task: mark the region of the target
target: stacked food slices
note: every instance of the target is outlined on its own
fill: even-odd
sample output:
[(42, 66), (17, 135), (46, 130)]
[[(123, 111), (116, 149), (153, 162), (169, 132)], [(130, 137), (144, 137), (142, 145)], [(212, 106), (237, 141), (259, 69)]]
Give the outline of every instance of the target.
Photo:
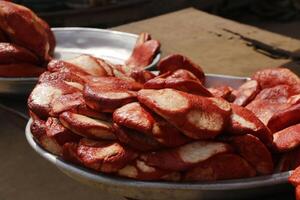
[(299, 114), (299, 103), (300, 81), (299, 77), (286, 68), (267, 69), (256, 72), (249, 81), (234, 89), (226, 85), (209, 88), (205, 87), (205, 75), (201, 67), (183, 55), (175, 54), (162, 59), (158, 65), (159, 74), (155, 74), (143, 68), (151, 63), (160, 46), (156, 40), (151, 39), (150, 34), (142, 33), (139, 38), (132, 54), (124, 65), (116, 65), (105, 60), (87, 55), (64, 61), (54, 59), (48, 63), (48, 71), (41, 75), (39, 82), (27, 100), (33, 122), (31, 128), (34, 138), (47, 150), (73, 163), (96, 171), (139, 180), (188, 181), (208, 181), (229, 179), (246, 178), (274, 173), (277, 165), (280, 171), (293, 170), (298, 164), (297, 159), (290, 159), (291, 155), (296, 156), (300, 145)]

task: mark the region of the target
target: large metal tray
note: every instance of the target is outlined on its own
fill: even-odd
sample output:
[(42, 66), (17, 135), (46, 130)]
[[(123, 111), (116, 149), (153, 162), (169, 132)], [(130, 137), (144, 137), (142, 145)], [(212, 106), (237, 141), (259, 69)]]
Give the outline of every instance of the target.
[[(90, 54), (102, 58), (106, 59), (114, 63), (119, 64), (123, 64), (126, 59), (130, 56), (138, 35), (127, 33), (109, 30), (98, 29), (90, 28), (52, 28), (54, 33), (57, 41), (57, 44), (54, 57), (58, 59), (66, 59), (74, 57), (81, 54)], [(37, 81), (37, 77), (19, 78), (0, 78), (0, 95), (22, 95), (29, 94), (35, 85)], [(147, 69), (152, 68), (157, 64), (160, 58), (160, 54), (158, 54), (150, 65), (146, 67)]]
[[(77, 166), (67, 162), (56, 156), (46, 151), (35, 142), (30, 131), (30, 125), (33, 120), (29, 120), (26, 129), (26, 138), (33, 149), (41, 156), (55, 165), (63, 172), (67, 175), (78, 181), (91, 186), (96, 187), (103, 191), (108, 192), (135, 199), (146, 200), (201, 200), (224, 199), (260, 199), (259, 197), (266, 195), (270, 195), (274, 196), (278, 193), (290, 189), (290, 186), (286, 183), (290, 172), (278, 173), (271, 175), (252, 178), (212, 182), (192, 183), (153, 182), (139, 181), (116, 177), (94, 172), (83, 167)], [(238, 77), (209, 74), (208, 73), (206, 82), (207, 86), (216, 86), (222, 84), (226, 84), (234, 88), (236, 88), (248, 79), (244, 77)]]

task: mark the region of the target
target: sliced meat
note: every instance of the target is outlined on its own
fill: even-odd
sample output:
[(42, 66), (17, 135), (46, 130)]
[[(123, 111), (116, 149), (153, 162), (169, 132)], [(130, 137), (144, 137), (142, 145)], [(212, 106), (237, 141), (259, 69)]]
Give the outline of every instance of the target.
[(145, 154), (141, 157), (147, 165), (157, 167), (161, 169), (169, 170), (174, 171), (182, 171), (194, 167), (199, 163), (204, 161), (210, 158), (215, 155), (223, 153), (231, 152), (232, 150), (231, 146), (225, 143), (220, 142), (208, 141), (197, 141), (182, 146), (171, 149), (163, 150)]
[(300, 103), (300, 94), (297, 94), (292, 96), (288, 99), (287, 103), (288, 103), (292, 105)]
[(254, 167), (258, 174), (260, 174), (264, 175), (273, 173), (274, 167), (274, 166), (271, 153), (263, 143), (256, 137), (252, 135), (248, 134), (245, 135), (228, 137), (225, 140), (234, 147), (238, 154), (242, 156), (247, 162)]
[(184, 176), (184, 181), (214, 181), (219, 180), (234, 179), (254, 177), (256, 174), (255, 170), (246, 160), (239, 156), (234, 154), (220, 154), (215, 156), (214, 156), (207, 160), (200, 163), (195, 167), (187, 171)]
[(81, 136), (93, 139), (103, 139), (110, 140), (115, 139), (113, 132), (111, 123), (104, 121), (91, 118), (83, 115), (77, 114), (67, 111), (59, 115), (59, 119), (60, 121), (63, 125), (64, 126), (72, 131), (77, 134)]
[(194, 139), (212, 139), (221, 133), (224, 129), (229, 121), (231, 110), (230, 104), (222, 98), (209, 98), (193, 95), (172, 89), (162, 89), (160, 90), (144, 89), (138, 92), (138, 98), (139, 102), (147, 106), (151, 110), (158, 114), (185, 134), (185, 135)]
[(273, 138), (274, 136), (274, 146), (278, 151), (282, 152), (291, 150), (299, 146), (300, 144), (300, 124), (296, 124), (296, 125), (291, 126), (275, 133), (274, 132)]
[(132, 90), (141, 89), (141, 84), (135, 82), (127, 81), (114, 77), (107, 77), (106, 79), (102, 78), (96, 78), (92, 81), (85, 85), (84, 92), (84, 98), (88, 106), (93, 109), (100, 112), (112, 112), (116, 109), (131, 102), (136, 101), (136, 92)]
[(291, 170), (293, 170), (299, 166), (300, 164), (300, 149), (299, 147), (287, 152), (286, 152), (282, 154), (280, 160), (279, 159), (278, 170), (279, 172), (283, 172)]
[(82, 139), (79, 144), (77, 150), (77, 154), (84, 166), (93, 169), (97, 171), (109, 173), (116, 172), (124, 167), (138, 156), (134, 151), (127, 147), (123, 146), (116, 142), (99, 142), (91, 140), (86, 139)]
[(230, 122), (227, 128), (229, 134), (236, 135), (242, 135), (249, 134), (253, 135), (257, 137), (265, 144), (269, 147), (271, 147), (273, 143), (273, 136), (269, 129), (255, 116), (252, 112), (245, 108), (234, 104), (231, 105), (232, 109), (232, 112)]
[(82, 105), (85, 105), (85, 102), (82, 93), (78, 92), (76, 93), (75, 93), (63, 95), (53, 100), (52, 103), (50, 114), (52, 116), (57, 116), (61, 113), (65, 111), (74, 110), (76, 110), (76, 108)]
[(147, 89), (156, 89), (171, 88), (182, 91), (186, 92), (203, 96), (212, 96), (212, 95), (202, 84), (200, 80), (189, 71), (183, 69), (179, 69), (173, 72), (168, 72), (159, 76), (156, 77), (148, 81), (144, 84), (144, 88)]
[(78, 143), (70, 142), (71, 143), (66, 143), (63, 145), (62, 154), (63, 159), (66, 160), (75, 164), (79, 164), (83, 165), (82, 164), (81, 160), (77, 153), (78, 145)]
[(151, 113), (146, 109), (142, 107), (139, 103), (133, 102), (122, 107), (116, 110), (113, 114), (113, 118), (114, 122), (120, 126), (123, 126), (137, 131), (141, 133), (141, 135), (146, 134), (145, 138), (146, 137), (151, 137), (158, 141), (158, 142), (164, 146), (170, 147), (179, 146), (185, 144), (190, 141), (187, 137), (182, 134), (181, 132), (166, 121), (160, 117), (156, 115)]
[(58, 80), (61, 80), (71, 82), (76, 82), (82, 85), (84, 85), (86, 81), (85, 77), (81, 76), (79, 76), (75, 73), (68, 71), (70, 72), (53, 72), (45, 71), (39, 78), (38, 83), (49, 82), (50, 80), (50, 82)]
[(10, 43), (2, 43), (1, 41), (0, 46), (0, 64), (11, 64), (22, 63), (26, 63), (34, 65), (38, 65), (39, 64), (39, 60), (37, 56), (28, 50), (24, 48), (14, 44)]
[(158, 63), (157, 67), (161, 74), (165, 73), (169, 71), (173, 72), (179, 69), (183, 69), (187, 70), (191, 72), (200, 80), (203, 85), (205, 81), (205, 76), (203, 71), (201, 67), (195, 63), (193, 62), (188, 58), (182, 55), (178, 54), (172, 54), (174, 55), (170, 55), (164, 58)]
[(156, 40), (150, 39), (152, 38), (148, 36), (149, 34), (142, 33), (137, 40), (135, 46), (131, 55), (125, 62), (125, 66), (126, 66), (132, 69), (143, 68), (151, 64), (154, 58), (159, 51), (160, 49), (160, 43)]
[(211, 96), (223, 98), (224, 99), (230, 102), (234, 101), (235, 97), (232, 93), (233, 91), (233, 89), (229, 86), (216, 86), (218, 87), (208, 88), (208, 91), (213, 95)]
[(61, 146), (62, 146), (66, 143), (73, 142), (79, 142), (79, 141), (82, 137), (78, 135), (73, 133), (62, 125), (59, 120), (58, 118), (49, 117), (46, 122), (46, 127), (45, 129), (47, 137), (51, 138), (51, 139), (55, 140), (55, 142)]
[(18, 63), (16, 64), (0, 64), (0, 77), (37, 77), (42, 74), (45, 70), (44, 68), (32, 64), (26, 63)]
[(32, 124), (31, 125), (31, 132), (36, 141), (45, 149), (50, 152), (56, 155), (62, 155), (62, 147), (54, 138), (47, 136), (46, 131), (46, 125), (45, 121), (41, 120), (34, 120)]
[(289, 98), (289, 97), (293, 95), (293, 92), (291, 92), (291, 87), (287, 85), (278, 85), (271, 88), (267, 88), (262, 90), (256, 97), (253, 101), (246, 106), (246, 108), (253, 112), (265, 125), (267, 125), (271, 117), (277, 112), (281, 110), (285, 109), (290, 106), (287, 102)]
[(49, 82), (41, 83), (37, 84), (31, 93), (28, 99), (28, 105), (29, 109), (42, 119), (46, 119), (49, 115), (50, 111), (51, 111), (52, 103), (55, 99), (63, 95), (68, 94), (70, 94), (81, 91), (79, 89), (70, 85), (63, 81), (51, 81), (53, 82)]
[(275, 132), (283, 129), (290, 126), (300, 123), (300, 103), (297, 104), (292, 106), (291, 106), (285, 109), (283, 109), (273, 114), (269, 121), (268, 122), (268, 126), (272, 132), (276, 133)]
[(0, 1), (0, 28), (9, 38), (12, 42), (16, 44), (27, 48), (32, 51), (39, 56), (41, 60), (50, 60), (54, 49), (53, 45), (55, 45), (54, 41), (54, 37), (49, 26), (29, 9), (20, 5), (5, 1)]
[(75, 74), (83, 79), (84, 79), (85, 76), (90, 75), (90, 74), (78, 66), (73, 64), (66, 61), (59, 60), (53, 59), (48, 63), (47, 67), (48, 71), (52, 72), (67, 73), (71, 73)]
[(255, 80), (251, 80), (247, 81), (238, 88), (235, 95), (236, 95), (236, 98), (233, 103), (240, 106), (245, 106), (253, 100), (260, 91), (260, 87), (258, 82)]
[(300, 92), (300, 81), (299, 77), (288, 69), (286, 68), (271, 68), (269, 69), (264, 69), (256, 72), (252, 77), (252, 79), (257, 80), (262, 89), (266, 88), (270, 88), (275, 86), (284, 84), (285, 85), (289, 85), (294, 93), (295, 94), (299, 94)]
[(134, 79), (135, 81), (140, 83), (144, 83), (154, 78), (155, 77), (155, 73), (154, 75), (151, 71), (145, 70), (133, 70), (130, 75), (130, 77)]
[(31, 132), (33, 136), (36, 140), (39, 140), (41, 136), (45, 135), (46, 133), (46, 126), (45, 121), (37, 119), (34, 119), (30, 127)]
[(123, 126), (119, 126), (118, 124), (114, 123), (113, 128), (114, 126), (114, 132), (117, 138), (120, 142), (129, 146), (139, 151), (153, 151), (162, 148), (162, 146), (155, 138), (150, 135), (145, 134), (137, 131), (136, 130), (127, 128)]
[(76, 66), (80, 69), (86, 73), (90, 75), (97, 76), (107, 76), (109, 75), (106, 70), (107, 69), (103, 67), (103, 63), (101, 62), (102, 66), (98, 61), (98, 59), (92, 56), (83, 54), (74, 58), (67, 60), (67, 62), (72, 64)]

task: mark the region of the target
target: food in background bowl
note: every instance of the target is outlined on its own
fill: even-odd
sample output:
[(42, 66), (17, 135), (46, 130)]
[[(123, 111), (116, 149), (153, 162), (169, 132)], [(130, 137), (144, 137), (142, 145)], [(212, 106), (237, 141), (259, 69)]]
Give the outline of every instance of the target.
[(48, 24), (40, 18), (31, 10), (23, 6), (5, 1), (0, 1), (0, 72), (0, 76), (5, 77), (36, 77), (45, 71), (44, 67), (52, 58), (55, 46), (55, 37)]

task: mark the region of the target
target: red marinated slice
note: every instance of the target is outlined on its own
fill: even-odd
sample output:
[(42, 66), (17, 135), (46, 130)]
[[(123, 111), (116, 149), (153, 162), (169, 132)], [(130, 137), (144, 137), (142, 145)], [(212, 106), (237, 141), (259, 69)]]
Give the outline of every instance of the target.
[(112, 118), (110, 114), (98, 112), (90, 108), (85, 104), (83, 105), (81, 105), (73, 109), (72, 110), (73, 113), (75, 113), (86, 116), (92, 118), (101, 120), (106, 121), (111, 121), (111, 117)]
[(102, 112), (112, 112), (116, 109), (131, 102), (136, 101), (136, 92), (131, 90), (137, 90), (141, 88), (141, 84), (133, 81), (127, 81), (114, 77), (108, 77), (106, 78), (95, 78), (85, 85), (85, 88), (83, 93), (86, 102), (89, 107), (95, 110)]
[(231, 105), (232, 108), (232, 112), (230, 122), (227, 128), (229, 134), (238, 135), (250, 134), (255, 136), (257, 137), (265, 144), (269, 147), (271, 147), (273, 143), (273, 136), (269, 129), (255, 116), (252, 112), (245, 108), (234, 104)]
[(286, 171), (293, 170), (299, 166), (300, 164), (300, 149), (299, 147), (284, 153), (281, 157), (279, 161), (278, 167), (278, 171), (282, 172)]
[(75, 93), (63, 95), (53, 100), (51, 104), (51, 110), (49, 114), (56, 117), (61, 113), (67, 111), (71, 111), (71, 112), (87, 116), (88, 117), (104, 120), (109, 120), (109, 116), (108, 116), (103, 113), (97, 112), (93, 110), (87, 106), (83, 97), (82, 93), (78, 92)]
[(255, 80), (249, 80), (240, 86), (237, 90), (235, 94), (236, 96), (236, 98), (233, 103), (240, 106), (245, 106), (253, 100), (260, 91), (260, 87), (258, 82)]
[(53, 34), (49, 26), (33, 12), (27, 8), (20, 5), (5, 1), (0, 1), (0, 29), (10, 38), (11, 42), (16, 44), (27, 48), (33, 52), (41, 58), (41, 60), (49, 60), (53, 52), (55, 41)]
[(85, 81), (86, 83), (86, 78), (83, 76), (79, 76), (75, 73), (71, 72), (54, 72), (52, 73), (48, 71), (45, 71), (39, 78), (38, 83), (49, 82), (58, 80), (62, 80), (70, 82), (76, 82), (80, 84), (84, 85)]
[(200, 80), (203, 85), (205, 81), (205, 76), (203, 71), (201, 67), (195, 63), (193, 62), (188, 58), (182, 55), (176, 54), (172, 54), (174, 55), (170, 55), (162, 59), (157, 66), (157, 67), (161, 74), (165, 73), (169, 71), (173, 72), (179, 69), (183, 69), (187, 70), (191, 72)]
[(154, 58), (159, 51), (160, 49), (160, 43), (156, 40), (150, 39), (152, 38), (147, 35), (149, 34), (141, 34), (136, 43), (132, 53), (130, 57), (126, 60), (125, 65), (126, 66), (132, 69), (135, 68), (143, 68), (151, 64)]
[(113, 121), (118, 124), (118, 125), (137, 130), (137, 131), (151, 135), (152, 131), (153, 125), (155, 121), (153, 117), (149, 111), (148, 111), (137, 102), (133, 102), (125, 105), (121, 107), (114, 111), (113, 116)]
[(113, 114), (113, 118), (114, 122), (121, 126), (141, 132), (141, 135), (146, 134), (145, 138), (146, 137), (152, 137), (160, 143), (165, 146), (170, 147), (179, 146), (185, 144), (190, 141), (187, 137), (182, 134), (181, 132), (166, 121), (160, 117), (156, 115), (151, 113), (140, 105), (139, 103), (133, 102), (122, 107), (116, 110)]
[(33, 136), (36, 140), (39, 140), (40, 137), (46, 134), (46, 128), (45, 121), (37, 119), (34, 119), (34, 120), (31, 125), (30, 128), (31, 132)]
[(90, 75), (79, 67), (75, 65), (65, 61), (52, 59), (48, 64), (47, 67), (48, 71), (53, 72), (75, 73), (78, 76), (83, 77), (89, 75)]
[(300, 123), (300, 103), (297, 104), (290, 107), (279, 111), (273, 114), (273, 115), (269, 121), (268, 122), (268, 126), (272, 132), (275, 132), (283, 129), (290, 126)]
[(98, 87), (102, 87), (108, 89), (122, 90), (126, 90), (137, 91), (143, 88), (143, 84), (130, 80), (126, 80), (116, 77), (99, 77), (90, 76), (88, 79), (87, 83), (88, 85), (92, 85), (94, 84), (98, 86)]
[(232, 102), (235, 98), (236, 97), (232, 94), (233, 90), (230, 86), (227, 86), (223, 85), (225, 86), (221, 86), (210, 88), (208, 88), (208, 91), (213, 95), (211, 96), (218, 97), (225, 99), (230, 102)]
[(59, 119), (51, 117), (49, 117), (46, 122), (46, 126), (45, 131), (46, 129), (46, 135), (56, 141), (56, 143), (62, 146), (66, 143), (71, 142), (79, 142), (79, 141), (81, 138), (82, 137), (78, 135), (73, 133), (62, 125), (59, 120)]
[(123, 126), (120, 126), (115, 123), (113, 126), (115, 135), (120, 142), (140, 151), (151, 151), (156, 150), (162, 148), (162, 146), (155, 138), (150, 135), (145, 134), (141, 132), (135, 131), (137, 130), (127, 128)]
[(123, 146), (116, 142), (99, 142), (91, 140), (86, 139), (82, 139), (79, 144), (77, 150), (77, 154), (84, 166), (93, 169), (97, 171), (109, 173), (116, 172), (124, 167), (129, 163), (135, 159), (137, 155), (134, 151), (127, 147)]
[[(67, 62), (72, 64), (76, 66), (82, 70), (83, 71), (90, 75), (97, 76), (107, 76), (109, 75), (107, 71), (105, 70), (111, 70), (110, 67), (106, 68), (108, 66), (102, 67), (104, 66), (104, 62), (99, 62), (98, 63), (98, 59), (94, 57), (92, 56), (83, 54), (74, 58), (67, 60)], [(99, 58), (99, 61), (103, 61), (104, 60), (100, 60)]]
[(235, 149), (238, 153), (240, 155), (254, 167), (258, 174), (262, 174), (264, 175), (273, 173), (274, 168), (273, 163), (272, 156), (270, 152), (264, 144), (256, 137), (252, 135), (246, 134), (248, 135), (235, 136), (229, 137), (224, 140), (228, 142), (235, 148)]
[(108, 90), (107, 88), (103, 88), (99, 87), (96, 85), (86, 85), (84, 91), (84, 98), (88, 106), (93, 109), (100, 112), (112, 112), (116, 109), (131, 102), (137, 101), (136, 100), (136, 93), (135, 91), (123, 90)]
[(73, 132), (81, 136), (94, 139), (103, 139), (110, 140), (115, 139), (111, 123), (104, 121), (96, 119), (91, 118), (83, 115), (77, 114), (67, 111), (59, 115), (59, 119), (62, 124)]
[(81, 160), (77, 153), (78, 145), (78, 143), (77, 143), (69, 142), (71, 143), (66, 143), (63, 145), (62, 154), (63, 159), (64, 159), (73, 163), (78, 164), (82, 164)]
[(172, 173), (168, 170), (164, 170), (154, 167), (152, 167), (146, 164), (144, 161), (137, 159), (132, 163), (128, 165), (118, 171), (118, 175), (138, 180), (159, 180), (163, 179), (167, 176)]
[(234, 154), (220, 154), (215, 156), (214, 156), (207, 160), (200, 163), (195, 167), (187, 171), (184, 176), (184, 181), (212, 181), (219, 180), (234, 179), (254, 177), (256, 174), (255, 170), (246, 160), (239, 156)]
[(47, 136), (46, 131), (46, 126), (45, 121), (39, 120), (34, 120), (32, 124), (31, 125), (31, 132), (36, 141), (45, 149), (50, 152), (56, 155), (62, 155), (62, 146), (52, 137)]
[(273, 134), (274, 140), (274, 145), (277, 150), (281, 152), (288, 151), (297, 147), (300, 145), (300, 124), (295, 124), (297, 125), (294, 125), (284, 129)]
[(293, 171), (291, 175), (288, 179), (289, 182), (295, 186), (296, 186), (300, 185), (300, 167), (297, 168)]
[(144, 83), (150, 80), (151, 78), (152, 80), (155, 76), (151, 71), (145, 70), (133, 70), (130, 75), (130, 77), (134, 79), (135, 81), (140, 83)]
[(291, 87), (287, 85), (277, 85), (277, 86), (270, 88), (263, 89), (256, 97), (253, 101), (246, 106), (246, 108), (253, 112), (265, 125), (267, 125), (271, 117), (280, 110), (285, 109), (290, 106), (287, 102), (289, 98), (289, 97), (293, 95), (293, 92), (291, 92)]
[(0, 64), (7, 64), (26, 63), (30, 63), (34, 65), (38, 65), (39, 64), (39, 60), (37, 56), (28, 50), (24, 48), (14, 44), (10, 43), (0, 43)]
[(28, 100), (28, 106), (30, 110), (43, 119), (45, 119), (49, 116), (50, 110), (51, 112), (52, 103), (55, 99), (63, 95), (77, 92), (81, 91), (77, 88), (72, 86), (66, 82), (62, 81), (51, 81), (53, 82), (49, 82), (41, 83), (37, 84), (31, 93)]
[(84, 105), (85, 103), (82, 93), (78, 92), (76, 93), (75, 93), (63, 95), (53, 100), (52, 103), (50, 114), (52, 116), (57, 116), (61, 113), (65, 111), (74, 110), (81, 105)]
[(149, 89), (156, 89), (171, 88), (186, 92), (203, 96), (212, 96), (212, 94), (205, 88), (197, 77), (193, 75), (190, 71), (182, 69), (179, 69), (175, 71), (170, 73), (170, 72), (165, 73), (150, 80), (144, 84), (144, 88)]
[(56, 155), (62, 156), (62, 152), (63, 152), (62, 146), (58, 143), (57, 142), (54, 138), (50, 137), (49, 138), (46, 134), (42, 136), (41, 136), (39, 140), (39, 144), (45, 149), (50, 152)]
[(17, 63), (15, 64), (0, 64), (0, 77), (37, 77), (42, 74), (46, 70), (43, 68), (32, 64), (26, 63)]
[(185, 134), (185, 135), (194, 139), (212, 139), (222, 132), (228, 123), (231, 112), (230, 104), (222, 98), (209, 98), (193, 95), (172, 89), (162, 89), (160, 90), (145, 89), (138, 91), (138, 98), (139, 102), (147, 106), (151, 110), (158, 114)]
[(167, 147), (174, 147), (183, 145), (191, 141), (191, 139), (186, 136), (180, 131), (168, 122), (162, 118), (158, 116), (155, 116), (155, 123), (153, 124), (152, 133), (154, 138), (161, 144)]
[(169, 170), (174, 171), (182, 171), (194, 167), (199, 163), (204, 161), (210, 158), (215, 155), (223, 153), (231, 152), (232, 150), (231, 146), (225, 143), (220, 142), (208, 141), (197, 141), (182, 146), (171, 149), (163, 150), (145, 154), (141, 157), (147, 165), (157, 167), (161, 169)]
[(296, 94), (298, 95), (294, 95), (289, 98), (287, 102), (288, 103), (292, 105), (300, 103), (300, 94)]
[(295, 95), (300, 93), (300, 81), (299, 77), (288, 69), (286, 68), (273, 68), (269, 69), (264, 69), (256, 72), (252, 77), (252, 79), (257, 80), (262, 89), (267, 88), (274, 87), (274, 86), (283, 84), (288, 85), (292, 88), (292, 89)]

